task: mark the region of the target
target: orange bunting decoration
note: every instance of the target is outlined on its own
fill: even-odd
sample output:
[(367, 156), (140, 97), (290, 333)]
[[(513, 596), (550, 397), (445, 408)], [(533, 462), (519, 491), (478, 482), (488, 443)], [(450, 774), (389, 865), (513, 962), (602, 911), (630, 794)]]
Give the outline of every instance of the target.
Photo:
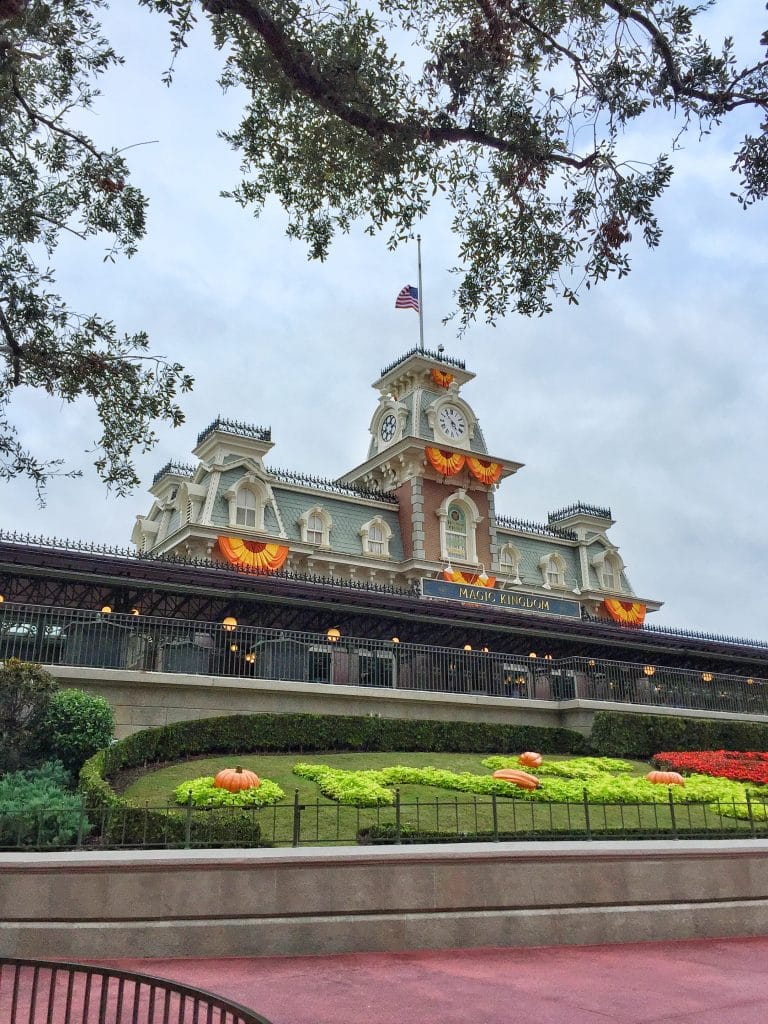
[(643, 624), (646, 612), (646, 606), (638, 602), (624, 602), (614, 599), (610, 599), (606, 598), (603, 603), (604, 607), (611, 619), (623, 625), (637, 627)]
[(230, 564), (243, 568), (266, 573), (275, 572), (282, 567), (288, 555), (289, 549), (286, 545), (249, 541), (234, 537), (219, 537), (218, 542), (221, 553)]
[(454, 379), (453, 375), (449, 372), (434, 368), (430, 372), (432, 380), (435, 384), (443, 388), (447, 389)]
[(499, 463), (478, 459), (469, 455), (466, 460), (469, 469), (471, 473), (479, 482), (490, 485), (496, 483), (500, 478), (502, 471), (502, 467)]
[(426, 447), (424, 452), (429, 463), (437, 472), (446, 477), (455, 476), (463, 469), (467, 457), (459, 453), (446, 451), (433, 447)]
[(443, 572), (443, 577), (446, 581), (468, 585), (485, 587), (491, 589), (495, 587), (496, 581), (496, 577), (490, 576), (483, 574), (466, 574), (454, 569), (445, 569)]

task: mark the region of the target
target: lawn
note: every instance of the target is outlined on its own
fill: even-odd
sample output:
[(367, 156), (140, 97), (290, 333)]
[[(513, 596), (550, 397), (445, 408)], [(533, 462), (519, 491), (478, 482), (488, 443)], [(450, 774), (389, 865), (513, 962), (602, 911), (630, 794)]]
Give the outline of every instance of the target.
[[(300, 822), (300, 843), (353, 843), (359, 831), (375, 826), (395, 826), (397, 813), (394, 807), (366, 808), (342, 806), (322, 795), (316, 783), (294, 775), (292, 769), (298, 762), (324, 764), (352, 771), (398, 765), (433, 767), (488, 776), (490, 770), (481, 764), (485, 754), (391, 752), (351, 752), (334, 754), (220, 755), (177, 763), (144, 774), (126, 789), (124, 795), (133, 805), (158, 807), (173, 804), (173, 790), (186, 780), (215, 773), (222, 768), (238, 764), (280, 785), (287, 797), (280, 805), (250, 812), (258, 819), (265, 840), (284, 846), (293, 842), (296, 820)], [(586, 831), (626, 833), (678, 829), (680, 833), (739, 832), (749, 824), (724, 817), (709, 807), (676, 805), (673, 816), (667, 804), (590, 805), (588, 812), (582, 803), (531, 803), (512, 791), (509, 799), (498, 798), (493, 806), (492, 798), (421, 785), (400, 786), (400, 823), (406, 829), (461, 833), (494, 832), (519, 834), (544, 833), (583, 835)], [(650, 770), (646, 762), (634, 761), (635, 775), (642, 777)], [(566, 756), (550, 755), (548, 761), (565, 760)], [(294, 810), (294, 801), (300, 805), (298, 815)]]

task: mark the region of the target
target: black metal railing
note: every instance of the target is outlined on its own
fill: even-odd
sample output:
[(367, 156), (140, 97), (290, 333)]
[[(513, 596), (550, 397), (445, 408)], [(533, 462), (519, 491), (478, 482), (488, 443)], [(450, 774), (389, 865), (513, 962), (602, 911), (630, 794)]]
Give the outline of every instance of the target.
[(399, 365), (414, 355), (420, 355), (432, 360), (463, 370), (467, 369), (464, 361), (459, 359), (447, 356), (442, 352), (423, 349), (414, 347), (382, 369), (380, 376), (383, 377)]
[(584, 515), (605, 520), (612, 520), (612, 516), (610, 508), (606, 507), (601, 507), (584, 503), (580, 501), (547, 514), (549, 523), (557, 522), (575, 515)]
[(661, 665), (582, 657), (563, 658), (444, 647), (341, 635), (337, 630), (321, 633), (242, 625), (232, 618), (216, 622), (157, 617), (98, 610), (61, 608), (5, 602), (0, 605), (0, 660), (13, 657), (45, 664), (291, 681), (545, 701), (584, 700), (757, 716), (768, 715), (768, 678), (730, 674), (715, 669), (693, 670)]
[[(293, 799), (263, 808), (205, 807), (140, 804), (125, 797), (109, 806), (89, 806), (84, 802), (70, 822), (56, 806), (0, 816), (0, 849), (4, 852), (46, 852), (76, 850), (200, 849), (352, 845), (379, 842), (428, 842), (604, 839), (731, 838), (768, 837), (768, 805), (752, 796), (740, 801), (678, 801), (671, 793), (660, 802), (599, 802), (587, 798), (565, 801), (530, 800), (503, 796), (437, 796), (433, 799), (402, 800), (397, 788), (391, 806), (356, 807), (325, 800), (301, 800), (297, 789)], [(57, 831), (46, 830), (45, 825), (56, 819)]]
[(182, 477), (189, 478), (193, 476), (195, 471), (195, 466), (191, 464), (182, 463), (171, 460), (153, 475), (153, 485), (157, 483), (161, 478), (167, 475), (174, 475)]
[(172, 980), (115, 969), (76, 963), (20, 958), (0, 957), (0, 1020), (5, 1024), (269, 1024), (266, 1018), (247, 1008), (206, 991), (181, 984)]
[(553, 525), (538, 523), (518, 518), (514, 518), (502, 515), (495, 515), (495, 525), (502, 528), (525, 533), (574, 541), (578, 539), (575, 531)]
[(217, 416), (215, 420), (199, 433), (197, 439), (198, 445), (217, 430), (233, 435), (267, 442), (271, 442), (271, 428), (258, 426)]
[(383, 502), (397, 506), (399, 502), (398, 497), (394, 494), (350, 484), (328, 478), (277, 468), (267, 467), (266, 471), (274, 480), (340, 495), (359, 497), (370, 500)]

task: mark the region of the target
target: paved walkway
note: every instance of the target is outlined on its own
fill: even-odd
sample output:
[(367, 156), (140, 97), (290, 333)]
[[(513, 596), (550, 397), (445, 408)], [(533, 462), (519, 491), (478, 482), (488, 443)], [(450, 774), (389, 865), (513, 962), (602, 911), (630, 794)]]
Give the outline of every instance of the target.
[(394, 954), (367, 953), (321, 957), (289, 957), (200, 960), (166, 959), (109, 961), (127, 970), (143, 971), (209, 989), (258, 1011), (275, 1024), (756, 1024), (768, 1022), (768, 937), (602, 946), (456, 950)]

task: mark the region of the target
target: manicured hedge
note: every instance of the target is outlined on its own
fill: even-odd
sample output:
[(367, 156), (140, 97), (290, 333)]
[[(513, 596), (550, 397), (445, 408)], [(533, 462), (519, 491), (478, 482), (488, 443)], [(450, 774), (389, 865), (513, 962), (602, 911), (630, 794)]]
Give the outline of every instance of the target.
[[(585, 753), (588, 745), (581, 733), (563, 729), (493, 724), (382, 719), (377, 717), (331, 716), (299, 714), (256, 714), (187, 721), (137, 732), (88, 759), (80, 773), (80, 787), (89, 805), (101, 817), (107, 842), (114, 845), (183, 843), (187, 826), (186, 811), (156, 811), (135, 807), (116, 793), (109, 783), (121, 770), (213, 753), (373, 751), (432, 751), (504, 753), (536, 748), (548, 753)], [(240, 818), (221, 816), (216, 825), (216, 840), (205, 845), (242, 845), (246, 841), (259, 846), (258, 824), (250, 818)], [(214, 821), (207, 811), (194, 814), (192, 842), (201, 842), (203, 821)]]
[(122, 769), (176, 760), (184, 757), (216, 753), (284, 752), (387, 751), (473, 752), (504, 753), (534, 748), (549, 753), (586, 753), (588, 743), (580, 733), (567, 729), (482, 723), (449, 722), (365, 717), (298, 714), (254, 714), (187, 721), (138, 732), (115, 744), (105, 752), (104, 777), (111, 778)]
[(768, 725), (752, 722), (706, 719), (599, 711), (595, 715), (590, 741), (591, 750), (598, 755), (647, 759), (658, 751), (681, 750), (768, 750)]

